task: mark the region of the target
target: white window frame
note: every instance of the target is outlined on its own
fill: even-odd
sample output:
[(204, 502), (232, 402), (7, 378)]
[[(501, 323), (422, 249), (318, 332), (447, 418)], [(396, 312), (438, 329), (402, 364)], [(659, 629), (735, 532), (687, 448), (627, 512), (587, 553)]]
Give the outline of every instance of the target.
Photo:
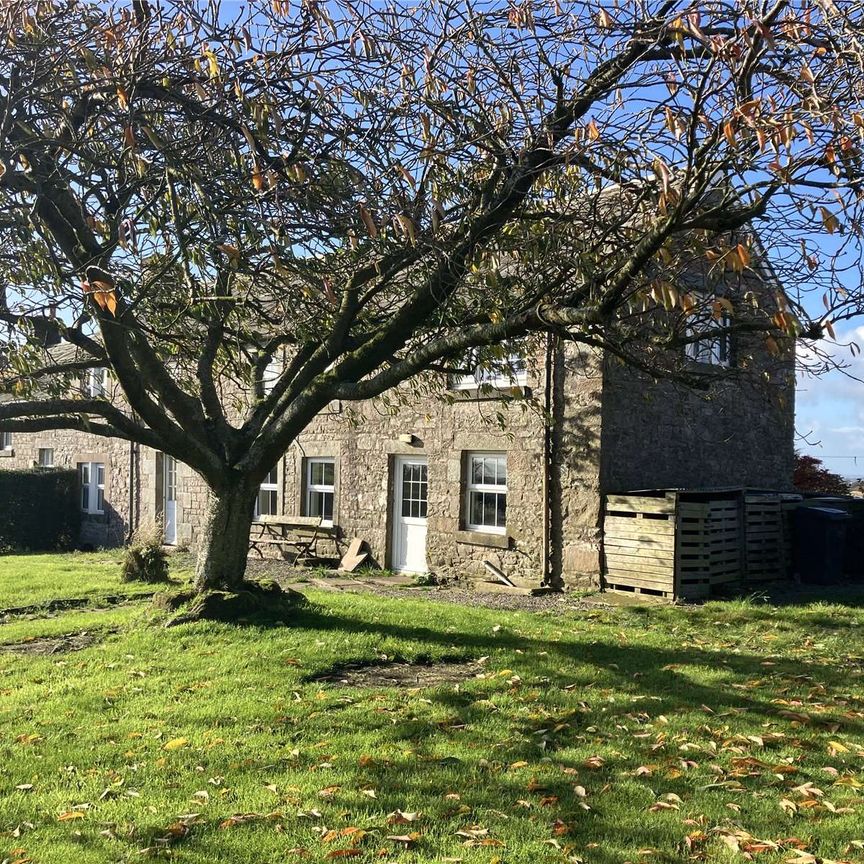
[[(38, 450), (37, 463), (40, 468), (51, 468), (55, 467), (54, 456), (54, 448), (39, 447)], [(47, 459), (43, 459), (43, 454), (49, 454)]]
[(714, 336), (708, 335), (712, 329), (728, 328), (730, 321), (728, 314), (723, 311), (719, 320), (713, 318), (715, 296), (702, 294), (697, 296), (695, 309), (690, 312), (685, 323), (684, 332), (685, 338), (689, 338), (699, 333), (704, 333), (704, 337), (685, 343), (685, 356), (689, 361), (728, 369), (731, 365), (731, 337), (729, 332), (722, 332)]
[(78, 466), (82, 494), (81, 503), (82, 512), (93, 515), (104, 515), (105, 463), (93, 462), (81, 462)]
[[(278, 466), (274, 466), (260, 485), (258, 494), (255, 500), (254, 518), (257, 520), (263, 517), (275, 515), (279, 515), (279, 473)], [(262, 493), (266, 493), (268, 500), (273, 503), (274, 510), (271, 512), (261, 513), (261, 507)]]
[[(467, 530), (478, 532), (503, 535), (507, 533), (506, 521), (507, 515), (507, 453), (503, 451), (471, 451), (466, 453), (465, 462), (466, 475), (465, 484), (464, 524)], [(472, 501), (475, 495), (489, 495), (504, 496), (505, 516), (505, 525), (488, 525), (475, 522), (472, 518)], [(504, 466), (504, 483), (492, 483), (474, 482), (474, 462), (478, 459), (488, 459), (503, 460)], [(496, 468), (496, 481), (498, 472)]]
[(485, 368), (476, 362), (476, 353), (472, 352), (467, 359), (466, 365), (474, 369), (471, 374), (451, 376), (449, 384), (451, 390), (477, 390), (487, 385), (495, 389), (522, 388), (527, 385), (527, 365), (525, 359), (518, 353), (514, 352), (509, 354), (505, 360), (500, 361), (502, 367), (509, 367), (498, 370)]
[[(335, 457), (308, 457), (306, 461), (304, 506), (306, 515), (311, 515), (314, 509), (313, 504), (313, 496), (330, 494), (331, 498), (331, 519), (322, 518), (321, 526), (332, 527), (334, 523), (333, 518), (335, 511)], [(331, 465), (333, 472), (333, 484), (319, 483), (313, 482), (313, 470), (316, 465)], [(322, 513), (327, 508), (321, 507)]]
[(107, 367), (96, 367), (88, 370), (85, 385), (85, 391), (87, 396), (91, 398), (104, 398), (107, 394)]
[(268, 363), (265, 368), (262, 375), (262, 389), (265, 396), (269, 395), (283, 372), (283, 362), (281, 358), (274, 357)]
[(9, 431), (0, 431), (0, 451), (9, 451), (13, 450), (13, 433)]

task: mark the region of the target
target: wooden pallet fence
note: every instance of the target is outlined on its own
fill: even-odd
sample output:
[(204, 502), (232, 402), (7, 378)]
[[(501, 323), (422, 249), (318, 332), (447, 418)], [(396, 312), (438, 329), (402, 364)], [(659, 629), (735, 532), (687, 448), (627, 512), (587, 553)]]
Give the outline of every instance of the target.
[(785, 578), (786, 572), (786, 553), (784, 545), (783, 518), (780, 496), (776, 494), (744, 494), (744, 516), (746, 543), (746, 555), (745, 570), (747, 582), (773, 581)]
[(604, 526), (604, 551), (607, 587), (675, 599), (676, 524), (676, 501), (670, 497), (624, 496), (607, 496)]
[(709, 535), (707, 540), (710, 576), (712, 589), (738, 582), (741, 578), (742, 566), (742, 538), (740, 506), (737, 497), (708, 501), (709, 511), (708, 515)]
[(708, 507), (702, 503), (679, 502), (677, 492), (659, 496), (607, 496), (604, 526), (605, 581), (608, 588), (662, 597), (668, 599), (706, 597), (710, 592), (709, 554), (706, 545)]
[(709, 507), (706, 503), (689, 501), (679, 499), (677, 511), (676, 538), (676, 597), (694, 599), (710, 596), (711, 591), (710, 562), (710, 545)]

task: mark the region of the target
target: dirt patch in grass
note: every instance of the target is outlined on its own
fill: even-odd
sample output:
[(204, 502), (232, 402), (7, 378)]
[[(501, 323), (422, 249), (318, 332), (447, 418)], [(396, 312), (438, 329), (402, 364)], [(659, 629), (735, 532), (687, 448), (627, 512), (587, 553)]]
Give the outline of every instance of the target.
[(0, 624), (6, 623), (7, 619), (35, 615), (43, 617), (67, 611), (91, 607), (95, 609), (114, 607), (151, 599), (156, 592), (141, 592), (131, 594), (101, 595), (79, 598), (61, 598), (31, 605), (0, 609)]
[(310, 677), (307, 681), (339, 686), (372, 688), (381, 687), (414, 688), (436, 687), (444, 684), (457, 683), (473, 678), (482, 672), (482, 664), (473, 660), (455, 659), (435, 662), (424, 661), (412, 662), (399, 660), (386, 662), (372, 661), (361, 661), (353, 663), (341, 664), (315, 676)]
[(0, 653), (11, 653), (35, 656), (48, 656), (60, 653), (67, 653), (82, 650), (102, 640), (108, 635), (117, 631), (112, 629), (93, 631), (83, 631), (50, 637), (40, 637), (16, 643), (0, 644)]

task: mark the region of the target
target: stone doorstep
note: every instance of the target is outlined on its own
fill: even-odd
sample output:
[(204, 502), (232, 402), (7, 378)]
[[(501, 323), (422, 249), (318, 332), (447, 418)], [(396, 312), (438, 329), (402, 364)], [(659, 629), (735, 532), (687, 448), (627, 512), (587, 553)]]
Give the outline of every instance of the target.
[(562, 593), (553, 587), (545, 586), (527, 587), (509, 586), (499, 582), (483, 581), (475, 581), (473, 584), (474, 590), (485, 593), (493, 593), (526, 596), (539, 596), (549, 594)]

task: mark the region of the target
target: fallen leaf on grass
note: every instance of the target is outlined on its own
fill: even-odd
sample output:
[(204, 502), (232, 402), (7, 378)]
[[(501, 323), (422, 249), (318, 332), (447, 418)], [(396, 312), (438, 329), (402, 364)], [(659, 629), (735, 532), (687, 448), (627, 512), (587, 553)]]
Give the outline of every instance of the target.
[(479, 825), (474, 825), (464, 829), (462, 829), (455, 832), (456, 836), (458, 836), (473, 839), (484, 837), (488, 834), (488, 829)]
[(76, 820), (85, 818), (86, 813), (79, 811), (68, 811), (63, 813), (58, 816), (58, 821), (62, 822)]
[(186, 746), (189, 743), (187, 738), (176, 738), (167, 742), (162, 748), (167, 751), (171, 751), (179, 749)]
[(812, 782), (808, 782), (793, 788), (793, 791), (805, 798), (815, 798), (824, 796), (824, 791), (814, 786)]
[(417, 821), (422, 815), (421, 811), (415, 812), (405, 812), (398, 809), (387, 815), (387, 824), (389, 825), (408, 824)]
[(407, 847), (416, 842), (421, 836), (418, 832), (411, 832), (413, 833), (402, 835), (387, 835), (385, 839), (398, 843), (403, 844)]
[(352, 826), (344, 828), (328, 831), (322, 838), (322, 842), (326, 843), (330, 843), (337, 839), (350, 837), (355, 845), (361, 841), (367, 834), (365, 830)]
[(682, 799), (677, 795), (673, 793), (667, 793), (662, 799), (657, 801), (648, 808), (649, 812), (654, 812), (662, 810), (679, 810)]
[(324, 856), (326, 860), (359, 856), (363, 854), (363, 852), (356, 848), (347, 848), (345, 849), (339, 849), (331, 851)]
[(219, 829), (225, 829), (244, 824), (254, 821), (266, 819), (278, 819), (282, 817), (282, 813), (276, 812), (265, 814), (252, 812), (252, 813), (235, 814), (222, 821), (219, 825)]

